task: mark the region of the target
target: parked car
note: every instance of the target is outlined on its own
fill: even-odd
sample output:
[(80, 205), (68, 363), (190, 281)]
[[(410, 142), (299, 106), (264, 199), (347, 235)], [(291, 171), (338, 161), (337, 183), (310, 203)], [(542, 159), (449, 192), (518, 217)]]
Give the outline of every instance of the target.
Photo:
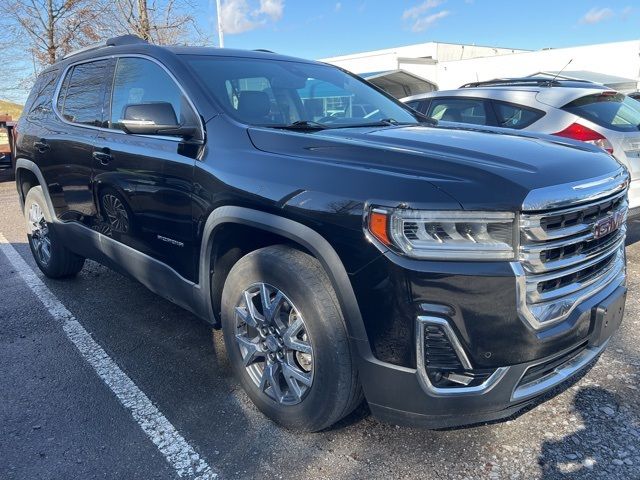
[[(330, 65), (262, 52), (225, 49), (153, 46), (134, 37), (118, 37), (99, 47), (69, 56), (40, 74), (18, 126), (17, 185), (24, 211), (29, 244), (38, 267), (51, 279), (76, 276), (88, 257), (130, 276), (223, 331), (229, 363), (249, 397), (265, 415), (288, 428), (312, 431), (324, 429), (350, 413), (365, 397), (374, 415), (389, 422), (443, 428), (505, 418), (539, 401), (542, 394), (585, 371), (601, 353), (621, 322), (626, 295), (624, 242), (629, 177), (626, 169), (599, 148), (568, 139), (515, 132), (441, 127), (353, 75)], [(365, 117), (328, 115), (335, 99), (316, 96), (322, 92), (373, 107)]]
[(13, 129), (15, 124), (10, 116), (0, 115), (0, 167), (7, 168), (13, 168)]
[(629, 195), (631, 216), (640, 215), (640, 104), (625, 95), (597, 84), (578, 80), (552, 80), (548, 78), (526, 78), (503, 79), (467, 84), (457, 90), (431, 92), (401, 99), (407, 104), (418, 111), (438, 120), (511, 128), (519, 130), (538, 132), (584, 141), (599, 146), (611, 154), (630, 170), (632, 180)]

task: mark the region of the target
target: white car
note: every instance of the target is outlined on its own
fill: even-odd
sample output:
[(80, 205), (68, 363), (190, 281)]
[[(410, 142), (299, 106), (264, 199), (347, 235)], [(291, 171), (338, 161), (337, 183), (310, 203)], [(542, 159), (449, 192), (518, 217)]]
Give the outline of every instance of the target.
[(629, 169), (632, 180), (629, 192), (630, 216), (640, 215), (640, 102), (614, 90), (590, 82), (571, 80), (556, 80), (545, 78), (528, 77), (515, 79), (504, 79), (467, 84), (456, 90), (431, 92), (404, 98), (403, 102), (418, 111), (437, 120), (470, 124), (519, 129), (556, 135), (592, 143), (606, 150)]

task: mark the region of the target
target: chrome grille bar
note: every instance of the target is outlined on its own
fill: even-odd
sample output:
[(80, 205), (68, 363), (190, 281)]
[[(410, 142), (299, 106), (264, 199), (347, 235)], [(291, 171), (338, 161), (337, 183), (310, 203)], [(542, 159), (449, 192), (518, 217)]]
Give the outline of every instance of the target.
[(519, 313), (534, 329), (542, 329), (561, 321), (567, 317), (578, 304), (614, 283), (618, 284), (624, 281), (625, 275), (624, 243), (626, 236), (625, 223), (600, 238), (596, 231), (603, 225), (619, 225), (618, 221), (608, 224), (607, 219), (626, 219), (628, 205), (626, 188), (595, 200), (590, 196), (582, 204), (571, 203), (565, 207), (555, 205), (547, 211), (523, 212), (520, 217), (521, 238), (518, 259), (512, 266), (517, 277)]
[[(529, 214), (523, 214), (521, 218), (521, 228), (526, 240), (537, 241), (545, 241), (564, 238), (590, 231), (598, 221), (616, 212), (626, 212), (628, 208), (628, 203), (626, 199), (627, 192), (626, 190), (604, 200), (593, 202), (578, 206), (543, 213)], [(548, 225), (550, 219), (577, 216), (577, 222), (551, 229)], [(589, 211), (597, 209), (597, 213), (588, 216)], [(581, 213), (583, 217), (579, 218)]]

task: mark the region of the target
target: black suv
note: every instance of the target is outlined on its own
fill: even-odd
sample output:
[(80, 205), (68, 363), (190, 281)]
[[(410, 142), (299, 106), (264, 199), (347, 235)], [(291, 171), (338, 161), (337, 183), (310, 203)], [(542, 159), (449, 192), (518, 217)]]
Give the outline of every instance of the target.
[(332, 66), (259, 51), (153, 46), (133, 37), (121, 37), (68, 57), (40, 74), (17, 129), (17, 182), (34, 259), (47, 277), (75, 276), (89, 257), (134, 278), (223, 331), (231, 366), (248, 395), (267, 416), (289, 428), (317, 431), (337, 422), (365, 398), (375, 415), (390, 422), (441, 428), (503, 418), (534, 402), (538, 396), (587, 368), (598, 357), (621, 321), (626, 293), (624, 244), (629, 172), (599, 148), (565, 139), (514, 132), (439, 127), (359, 78)]

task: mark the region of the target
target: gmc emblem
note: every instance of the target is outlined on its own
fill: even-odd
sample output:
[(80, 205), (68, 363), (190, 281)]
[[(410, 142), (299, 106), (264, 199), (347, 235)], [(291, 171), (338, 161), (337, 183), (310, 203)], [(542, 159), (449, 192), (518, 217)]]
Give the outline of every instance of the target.
[(595, 223), (593, 227), (594, 239), (598, 239), (608, 235), (613, 232), (617, 230), (624, 222), (625, 216), (623, 212), (617, 212), (613, 214), (602, 219)]

